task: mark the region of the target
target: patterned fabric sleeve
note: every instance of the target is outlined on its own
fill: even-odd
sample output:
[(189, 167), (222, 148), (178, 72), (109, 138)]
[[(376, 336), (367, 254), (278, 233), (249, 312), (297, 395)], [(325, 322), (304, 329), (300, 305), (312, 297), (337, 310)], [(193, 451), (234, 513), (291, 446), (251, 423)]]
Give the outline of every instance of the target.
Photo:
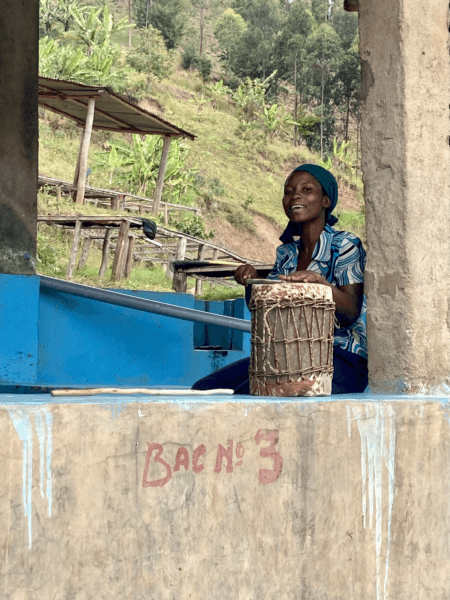
[(360, 239), (353, 235), (348, 233), (343, 239), (340, 247), (339, 256), (336, 262), (334, 273), (338, 286), (342, 286), (364, 282), (364, 271), (366, 259), (366, 253), (363, 247)]
[(278, 247), (276, 251), (276, 259), (274, 267), (267, 277), (267, 279), (276, 280), (280, 274), (286, 275), (295, 270), (297, 261), (297, 253), (295, 244), (283, 244)]

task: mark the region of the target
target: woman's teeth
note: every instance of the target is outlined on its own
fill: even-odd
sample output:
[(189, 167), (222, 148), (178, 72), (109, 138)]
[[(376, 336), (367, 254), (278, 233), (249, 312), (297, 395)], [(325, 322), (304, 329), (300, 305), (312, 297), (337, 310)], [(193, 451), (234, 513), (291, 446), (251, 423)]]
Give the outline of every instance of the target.
[(305, 208), (305, 206), (303, 205), (295, 205), (291, 207), (291, 210), (295, 210)]

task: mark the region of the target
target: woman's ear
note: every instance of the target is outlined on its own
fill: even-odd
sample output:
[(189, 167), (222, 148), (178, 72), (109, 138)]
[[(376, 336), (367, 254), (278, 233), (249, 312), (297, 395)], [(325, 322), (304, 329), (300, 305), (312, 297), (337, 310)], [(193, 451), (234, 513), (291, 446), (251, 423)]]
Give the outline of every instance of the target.
[(323, 204), (324, 208), (329, 208), (331, 206), (331, 202), (328, 196), (324, 195), (323, 198)]

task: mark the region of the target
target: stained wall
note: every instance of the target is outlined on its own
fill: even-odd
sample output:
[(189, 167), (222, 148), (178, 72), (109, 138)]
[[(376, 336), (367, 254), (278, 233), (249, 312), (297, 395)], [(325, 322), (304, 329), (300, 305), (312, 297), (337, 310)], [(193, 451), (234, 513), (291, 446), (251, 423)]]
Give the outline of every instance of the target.
[(450, 542), (450, 407), (448, 398), (416, 398), (405, 401), (395, 397), (337, 397), (330, 400), (281, 400), (241, 397), (229, 401), (216, 396), (193, 402), (180, 397), (148, 401), (144, 396), (121, 399), (103, 396), (81, 402), (24, 396), (19, 404), (14, 396), (2, 395), (0, 409), (2, 485), (0, 496), (0, 597), (7, 599), (191, 599), (356, 600), (443, 600), (449, 598)]

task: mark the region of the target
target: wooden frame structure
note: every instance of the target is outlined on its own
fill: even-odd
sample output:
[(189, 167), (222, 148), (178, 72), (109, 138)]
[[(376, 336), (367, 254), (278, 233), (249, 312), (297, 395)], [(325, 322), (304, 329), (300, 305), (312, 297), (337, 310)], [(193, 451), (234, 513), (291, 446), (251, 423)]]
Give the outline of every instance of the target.
[[(92, 242), (102, 244), (102, 260), (99, 272), (100, 277), (104, 276), (108, 265), (109, 255), (113, 252), (112, 278), (117, 281), (124, 277), (129, 277), (134, 263), (139, 261), (165, 264), (167, 278), (173, 280), (173, 289), (178, 292), (187, 292), (187, 275), (196, 279), (195, 294), (202, 294), (202, 282), (206, 280), (234, 286), (234, 282), (224, 279), (232, 274), (239, 264), (252, 263), (256, 269), (272, 269), (272, 265), (267, 265), (263, 262), (245, 258), (216, 244), (179, 232), (161, 226), (157, 226), (156, 239), (151, 240), (138, 231), (142, 226), (142, 219), (128, 216), (96, 215), (39, 215), (38, 226), (42, 223), (74, 231), (74, 235), (66, 275), (69, 280), (74, 274), (80, 243), (83, 238), (82, 247), (77, 268), (82, 268), (86, 263)], [(206, 267), (198, 267), (190, 268), (189, 261), (194, 263), (198, 261), (211, 261), (215, 263)], [(185, 261), (185, 267), (172, 270), (172, 261)], [(216, 264), (226, 260), (226, 265)]]
[[(85, 191), (84, 200), (116, 210), (124, 209), (128, 211), (136, 211), (142, 214), (148, 212), (152, 212), (154, 204), (153, 199), (119, 191), (100, 188), (94, 188), (90, 186), (85, 186)], [(76, 192), (77, 186), (68, 181), (39, 175), (38, 180), (38, 187), (47, 187), (53, 189), (59, 199), (63, 193), (70, 195)], [(201, 210), (197, 207), (188, 206), (160, 201), (159, 211), (164, 212), (164, 221), (166, 226), (168, 223), (168, 217), (170, 212), (182, 211), (193, 212), (197, 215), (201, 215)]]
[(39, 77), (39, 106), (71, 119), (84, 129), (81, 140), (74, 180), (76, 191), (75, 203), (84, 203), (87, 161), (92, 130), (103, 130), (144, 135), (163, 135), (164, 141), (153, 203), (153, 211), (155, 215), (159, 212), (170, 144), (172, 137), (186, 137), (194, 141), (195, 136), (191, 133), (178, 127), (134, 104), (126, 100), (108, 88), (99, 86), (91, 86), (74, 82), (43, 77)]

